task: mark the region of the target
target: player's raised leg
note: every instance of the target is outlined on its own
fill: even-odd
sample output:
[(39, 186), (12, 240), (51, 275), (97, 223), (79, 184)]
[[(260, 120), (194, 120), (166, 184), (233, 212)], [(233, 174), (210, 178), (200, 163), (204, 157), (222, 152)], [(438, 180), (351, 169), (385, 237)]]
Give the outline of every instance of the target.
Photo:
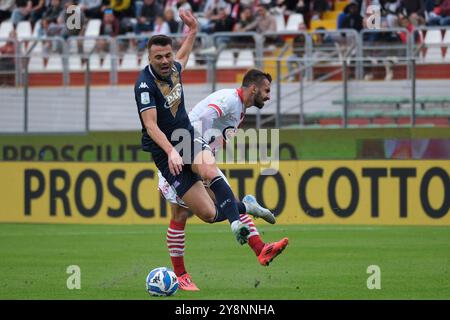
[(218, 207), (219, 213), (223, 213), (230, 222), (232, 231), (235, 235), (237, 240), (241, 245), (246, 243), (250, 232), (247, 226), (239, 221), (239, 211), (235, 201), (235, 197), (229, 185), (218, 172), (214, 157), (210, 150), (206, 149), (200, 152), (195, 156), (193, 164), (191, 165), (192, 171), (196, 173), (208, 184), (210, 189), (214, 194)]

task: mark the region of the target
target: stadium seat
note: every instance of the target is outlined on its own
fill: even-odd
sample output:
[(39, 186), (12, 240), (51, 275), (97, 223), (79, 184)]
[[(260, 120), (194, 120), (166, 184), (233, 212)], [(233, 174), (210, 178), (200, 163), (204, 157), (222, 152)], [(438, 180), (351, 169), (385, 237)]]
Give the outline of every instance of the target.
[(144, 69), (148, 64), (148, 57), (147, 53), (144, 53), (141, 58), (140, 64), (139, 67), (140, 70)]
[(101, 19), (90, 19), (88, 22), (85, 33), (85, 36), (99, 36), (100, 32), (101, 23), (102, 23)]
[(61, 72), (63, 68), (62, 61), (62, 56), (60, 55), (50, 55), (48, 59), (47, 64), (45, 67), (45, 70), (48, 71)]
[(336, 20), (332, 20), (329, 19), (325, 20), (312, 20), (310, 23), (310, 28), (311, 30), (315, 30), (320, 27), (325, 29), (328, 30), (336, 30), (337, 28), (337, 22)]
[(31, 23), (28, 21), (22, 21), (18, 23), (16, 28), (17, 36), (18, 40), (22, 40), (22, 39), (31, 37), (32, 35), (32, 30)]
[[(5, 38), (5, 39), (9, 37), (9, 33), (13, 30), (13, 23), (9, 21), (4, 21), (0, 26), (0, 39)], [(7, 41), (1, 40), (0, 41), (0, 46), (4, 45), (6, 42)]]
[(44, 59), (40, 56), (31, 56), (28, 66), (28, 71), (31, 73), (44, 71)]
[(272, 16), (274, 16), (276, 21), (276, 30), (277, 32), (284, 31), (286, 30), (286, 26), (285, 22), (284, 15), (280, 14), (276, 14)]
[(323, 119), (319, 119), (319, 123), (321, 126), (336, 125), (342, 125), (343, 123), (343, 122), (342, 118), (321, 118)]
[(84, 67), (82, 65), (80, 56), (76, 55), (70, 55), (69, 58), (69, 70), (72, 71), (80, 71), (84, 70)]
[(121, 63), (118, 65), (118, 69), (121, 70), (136, 70), (139, 68), (137, 56), (136, 54), (127, 53), (123, 55)]
[(407, 125), (411, 124), (411, 118), (409, 117), (399, 117), (397, 120), (397, 124), (402, 125)]
[(442, 35), (441, 30), (437, 29), (427, 30), (424, 40), (424, 43), (427, 47), (426, 51), (424, 55), (424, 61), (427, 62), (442, 62), (443, 59), (441, 46), (442, 44)]
[[(85, 33), (84, 37), (95, 37), (99, 36), (100, 33), (101, 21), (100, 19), (90, 19), (88, 22)], [(85, 40), (83, 44), (83, 48), (84, 52), (90, 52), (95, 47), (96, 41), (94, 40)]]
[(189, 56), (188, 62), (187, 63), (186, 68), (195, 68), (196, 64), (196, 57), (194, 53), (192, 52)]
[(39, 36), (39, 32), (41, 28), (41, 19), (40, 19), (38, 20), (37, 20), (34, 26), (34, 27), (32, 35), (33, 38), (38, 38)]
[(366, 118), (352, 118), (348, 119), (348, 125), (364, 126), (370, 124), (370, 119)]
[(251, 50), (241, 50), (239, 53), (236, 64), (237, 67), (251, 67), (255, 65), (253, 51)]
[(448, 126), (449, 124), (449, 119), (447, 118), (443, 118), (416, 118), (416, 124), (433, 124), (436, 126)]
[[(102, 62), (101, 65), (101, 70), (106, 71), (110, 71), (111, 69), (112, 58), (110, 54), (107, 54), (102, 57), (101, 57), (100, 61)], [(137, 62), (136, 60), (136, 64), (137, 66)]]
[(222, 51), (221, 51), (217, 59), (216, 67), (219, 68), (234, 67), (235, 63), (234, 62), (234, 50), (224, 50)]
[(445, 33), (442, 43), (445, 48), (446, 52), (445, 51), (444, 61), (446, 62), (450, 62), (450, 30), (447, 30)]
[(304, 19), (302, 14), (297, 13), (293, 13), (289, 16), (286, 27), (286, 31), (298, 31), (298, 27), (300, 23), (304, 23)]
[(386, 117), (376, 117), (378, 118), (373, 118), (373, 124), (381, 125), (390, 124), (394, 124), (395, 122), (394, 118)]
[(91, 54), (89, 57), (90, 69), (94, 71), (98, 71), (102, 69), (101, 67), (100, 56), (97, 54)]

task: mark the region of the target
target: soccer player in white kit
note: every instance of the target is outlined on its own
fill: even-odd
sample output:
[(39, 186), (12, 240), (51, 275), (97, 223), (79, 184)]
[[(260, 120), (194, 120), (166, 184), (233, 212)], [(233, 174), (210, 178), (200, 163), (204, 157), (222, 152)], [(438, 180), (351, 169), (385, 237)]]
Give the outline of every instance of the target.
[[(209, 144), (213, 152), (217, 152), (222, 146), (228, 132), (237, 129), (245, 117), (246, 109), (253, 106), (260, 108), (264, 107), (264, 102), (270, 99), (270, 84), (272, 80), (270, 74), (252, 68), (244, 75), (242, 86), (237, 89), (222, 89), (211, 94), (197, 104), (188, 115), (194, 129), (198, 131)], [(173, 267), (179, 281), (179, 289), (193, 291), (199, 290), (186, 270), (184, 263), (184, 254), (185, 226), (189, 212), (187, 207), (162, 175), (158, 171), (159, 182), (158, 186), (161, 193), (171, 204), (172, 215), (166, 239)], [(237, 201), (240, 217), (240, 221), (249, 227), (248, 243), (257, 256), (260, 264), (267, 266), (278, 255), (283, 251), (288, 244), (288, 238), (284, 238), (279, 241), (271, 243), (264, 243), (261, 238), (252, 220), (247, 214), (262, 218), (271, 224), (275, 224), (275, 217), (269, 210), (260, 206), (253, 195), (246, 195), (241, 202)], [(198, 217), (206, 222), (217, 222), (217, 217)], [(228, 182), (222, 172), (218, 170), (223, 178)], [(213, 193), (209, 193), (214, 200)]]

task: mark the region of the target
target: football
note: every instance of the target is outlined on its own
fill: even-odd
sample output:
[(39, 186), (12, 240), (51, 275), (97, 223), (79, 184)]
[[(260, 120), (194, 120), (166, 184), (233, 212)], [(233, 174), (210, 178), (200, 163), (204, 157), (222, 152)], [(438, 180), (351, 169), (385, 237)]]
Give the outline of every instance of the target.
[(153, 296), (170, 296), (174, 295), (177, 291), (178, 287), (178, 282), (177, 277), (174, 272), (170, 269), (165, 267), (160, 267), (152, 270), (148, 275), (146, 279), (146, 289), (149, 294)]

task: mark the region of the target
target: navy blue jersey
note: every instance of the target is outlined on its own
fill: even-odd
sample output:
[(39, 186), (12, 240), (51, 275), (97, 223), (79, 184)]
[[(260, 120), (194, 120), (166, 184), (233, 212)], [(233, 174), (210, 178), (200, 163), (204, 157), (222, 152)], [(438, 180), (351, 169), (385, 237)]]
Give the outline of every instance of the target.
[(142, 149), (147, 152), (158, 153), (163, 152), (161, 148), (151, 139), (146, 130), (140, 113), (150, 108), (156, 108), (157, 114), (157, 124), (159, 128), (173, 145), (179, 143), (179, 141), (171, 141), (171, 136), (174, 130), (181, 128), (187, 129), (192, 133), (193, 129), (184, 105), (184, 96), (181, 78), (181, 64), (175, 61), (171, 75), (166, 79), (161, 77), (155, 73), (149, 65), (142, 70), (135, 84), (134, 90), (135, 94), (135, 99), (142, 127)]

